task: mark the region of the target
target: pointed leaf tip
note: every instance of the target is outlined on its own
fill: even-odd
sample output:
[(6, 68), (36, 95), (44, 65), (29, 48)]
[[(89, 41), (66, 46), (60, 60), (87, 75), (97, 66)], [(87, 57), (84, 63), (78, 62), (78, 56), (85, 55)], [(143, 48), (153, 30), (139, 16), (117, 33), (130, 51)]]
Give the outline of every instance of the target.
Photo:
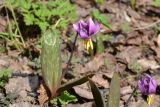
[(116, 73), (114, 73), (114, 74), (111, 81), (110, 90), (108, 101), (108, 107), (119, 107), (120, 97), (120, 79), (118, 74)]

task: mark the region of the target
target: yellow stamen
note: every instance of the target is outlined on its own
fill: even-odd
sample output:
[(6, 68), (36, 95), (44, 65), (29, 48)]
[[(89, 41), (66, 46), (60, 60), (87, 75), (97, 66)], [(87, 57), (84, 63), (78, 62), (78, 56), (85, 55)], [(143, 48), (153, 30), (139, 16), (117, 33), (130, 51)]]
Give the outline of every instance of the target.
[(149, 106), (154, 103), (154, 96), (152, 95), (148, 95), (147, 100)]
[(87, 39), (85, 40), (84, 41), (84, 47), (89, 54), (92, 49), (93, 51), (93, 44), (91, 39)]

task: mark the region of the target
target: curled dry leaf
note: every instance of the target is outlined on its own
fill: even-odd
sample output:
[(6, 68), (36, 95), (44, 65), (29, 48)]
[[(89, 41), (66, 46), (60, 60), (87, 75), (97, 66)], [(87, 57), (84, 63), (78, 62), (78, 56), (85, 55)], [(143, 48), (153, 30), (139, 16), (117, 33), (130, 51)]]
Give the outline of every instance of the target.
[(81, 88), (78, 86), (74, 86), (76, 87), (73, 87), (76, 93), (80, 96), (87, 99), (93, 99), (93, 96), (91, 92), (86, 90), (86, 89)]
[(105, 88), (109, 88), (109, 82), (107, 80), (103, 79), (102, 75), (98, 74), (96, 76), (95, 74), (92, 78), (92, 82), (93, 81), (99, 85)]
[(49, 98), (47, 94), (46, 90), (43, 84), (40, 84), (40, 86), (38, 92), (40, 95), (38, 96), (38, 100), (40, 104), (40, 105), (44, 105), (45, 103)]

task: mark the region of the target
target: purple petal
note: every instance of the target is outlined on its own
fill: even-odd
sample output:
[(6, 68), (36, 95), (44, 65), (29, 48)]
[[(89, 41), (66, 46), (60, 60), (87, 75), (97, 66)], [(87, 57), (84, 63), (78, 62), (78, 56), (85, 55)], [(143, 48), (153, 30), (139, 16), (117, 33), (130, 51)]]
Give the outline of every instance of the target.
[(86, 28), (88, 26), (87, 22), (86, 24), (83, 20), (80, 20), (79, 23), (81, 26), (82, 27)]
[(154, 94), (156, 91), (157, 83), (156, 82), (150, 75), (146, 74), (145, 75), (142, 79), (138, 81), (138, 86), (142, 94), (145, 95)]
[(78, 23), (74, 24), (73, 25), (74, 30), (79, 33), (81, 29), (87, 26), (87, 22), (86, 24), (83, 20), (80, 20)]
[(156, 92), (156, 89), (157, 85), (155, 80), (151, 79), (149, 85), (149, 93), (151, 94)]
[(95, 35), (100, 29), (100, 24), (98, 23), (95, 24), (91, 18), (90, 17), (88, 22), (89, 26), (89, 35), (92, 36), (90, 35)]
[(88, 39), (89, 37), (87, 33), (88, 32), (83, 31), (83, 28), (79, 33), (80, 38), (83, 39)]
[(142, 94), (145, 95), (146, 95), (146, 90), (144, 86), (144, 84), (142, 80), (139, 80), (138, 83), (138, 87)]
[(73, 25), (74, 30), (77, 32), (80, 37), (80, 38), (85, 39), (89, 39), (90, 37), (91, 36), (96, 34), (100, 29), (100, 24), (98, 23), (95, 24), (91, 18), (90, 18), (87, 23), (82, 20), (81, 19), (78, 23), (74, 24)]

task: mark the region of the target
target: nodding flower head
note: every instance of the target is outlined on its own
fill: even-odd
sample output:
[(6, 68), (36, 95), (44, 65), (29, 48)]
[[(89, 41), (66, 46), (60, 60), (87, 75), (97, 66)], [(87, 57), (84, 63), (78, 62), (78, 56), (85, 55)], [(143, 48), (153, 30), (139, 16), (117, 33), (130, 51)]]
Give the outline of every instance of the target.
[(89, 52), (93, 50), (93, 44), (91, 38), (91, 36), (95, 35), (100, 29), (100, 24), (97, 22), (93, 22), (93, 21), (90, 17), (89, 20), (86, 22), (85, 22), (82, 20), (81, 19), (78, 23), (74, 24), (73, 25), (74, 30), (75, 30), (80, 37), (80, 38), (85, 40), (84, 41), (85, 48), (87, 51), (87, 52), (91, 53)]
[(155, 80), (154, 80), (150, 75), (146, 74), (145, 75), (142, 79), (138, 81), (138, 86), (142, 94), (145, 95), (154, 94), (156, 92), (157, 84)]
[(96, 34), (100, 29), (100, 25), (97, 21), (95, 24), (91, 18), (88, 18), (90, 19), (86, 22), (85, 22), (82, 20), (81, 19), (78, 23), (74, 24), (73, 25), (74, 30), (77, 32), (80, 37), (80, 38), (85, 39), (90, 39), (91, 37), (92, 36)]
[(157, 93), (156, 92), (157, 84), (156, 82), (150, 75), (146, 74), (145, 75), (142, 79), (138, 81), (138, 86), (142, 94), (143, 95), (147, 95), (147, 101), (149, 105), (149, 106), (154, 102), (154, 98), (153, 94)]

